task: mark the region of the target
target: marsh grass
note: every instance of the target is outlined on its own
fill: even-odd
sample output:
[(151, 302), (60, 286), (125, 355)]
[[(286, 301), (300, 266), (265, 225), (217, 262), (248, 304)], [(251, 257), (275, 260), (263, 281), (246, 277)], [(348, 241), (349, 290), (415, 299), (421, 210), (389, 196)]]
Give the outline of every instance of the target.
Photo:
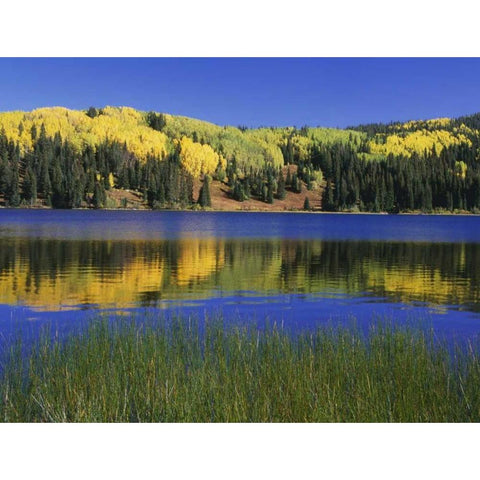
[(367, 334), (353, 327), (322, 327), (313, 332), (292, 334), (275, 325), (259, 330), (253, 327), (227, 326), (220, 320), (175, 319), (171, 321), (127, 319), (112, 321), (106, 318), (92, 321), (88, 326), (60, 339), (47, 330), (25, 351), (20, 340), (11, 346), (2, 369), (0, 384), (0, 415), (3, 422), (467, 422), (480, 420), (480, 364), (476, 348), (451, 348), (434, 340), (433, 334), (415, 328), (397, 327), (375, 322)]

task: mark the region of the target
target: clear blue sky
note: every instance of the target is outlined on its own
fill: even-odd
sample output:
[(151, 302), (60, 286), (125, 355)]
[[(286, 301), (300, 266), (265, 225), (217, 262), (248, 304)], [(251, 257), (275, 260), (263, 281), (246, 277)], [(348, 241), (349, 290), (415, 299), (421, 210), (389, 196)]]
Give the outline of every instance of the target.
[(176, 58), (172, 59), (136, 58), (87, 59), (83, 58), (2, 58), (0, 62), (0, 111), (27, 110), (43, 106), (64, 106), (75, 109), (84, 109), (90, 106), (121, 105), (199, 118), (219, 124), (256, 126), (265, 125), (301, 125), (340, 127), (362, 123), (454, 116), (480, 111), (480, 59), (456, 58), (424, 59), (298, 58)]

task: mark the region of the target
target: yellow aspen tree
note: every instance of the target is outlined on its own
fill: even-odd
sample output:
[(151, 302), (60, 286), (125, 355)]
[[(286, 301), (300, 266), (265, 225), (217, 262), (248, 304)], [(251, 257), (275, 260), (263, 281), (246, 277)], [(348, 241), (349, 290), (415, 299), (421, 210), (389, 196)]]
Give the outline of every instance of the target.
[(178, 143), (180, 150), (180, 160), (183, 167), (195, 178), (199, 178), (205, 174), (212, 174), (216, 169), (219, 163), (220, 157), (209, 145), (205, 145), (195, 142), (191, 139), (184, 136)]

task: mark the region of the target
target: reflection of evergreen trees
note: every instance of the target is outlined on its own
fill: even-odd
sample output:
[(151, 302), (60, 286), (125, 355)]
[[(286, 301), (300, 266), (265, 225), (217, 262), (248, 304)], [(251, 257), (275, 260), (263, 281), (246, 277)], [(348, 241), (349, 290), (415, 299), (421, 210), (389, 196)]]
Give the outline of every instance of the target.
[[(440, 243), (435, 244), (398, 242), (334, 241), (225, 240), (221, 245), (225, 258), (224, 266), (240, 269), (250, 261), (261, 270), (271, 264), (274, 259), (278, 259), (281, 265), (283, 279), (288, 284), (293, 276), (301, 270), (311, 278), (355, 276), (371, 264), (390, 269), (401, 268), (402, 272), (413, 274), (417, 266), (422, 266), (427, 270), (437, 270), (442, 277), (460, 277), (480, 287), (480, 247), (476, 244)], [(174, 240), (133, 242), (127, 241), (108, 242), (95, 240), (67, 241), (45, 239), (29, 240), (2, 240), (0, 252), (0, 273), (13, 269), (17, 261), (26, 261), (34, 275), (47, 272), (52, 281), (59, 275), (64, 275), (72, 263), (81, 268), (94, 268), (107, 274), (123, 271), (131, 261), (140, 257), (147, 263), (152, 259), (162, 258), (175, 271), (183, 249), (189, 249), (189, 242), (181, 243)], [(206, 252), (211, 253), (211, 246)]]
[[(403, 301), (416, 300), (444, 303), (470, 303), (470, 308), (476, 308), (473, 304), (480, 301), (480, 247), (475, 244), (443, 244), (349, 241), (214, 240), (156, 241), (128, 242), (76, 241), (7, 239), (2, 241), (0, 252), (0, 281), (10, 278), (9, 291), (16, 291), (19, 265), (26, 269), (26, 294), (37, 292), (44, 281), (53, 285), (68, 282), (78, 283), (78, 295), (82, 293), (82, 272), (87, 272), (103, 282), (125, 284), (130, 277), (130, 266), (144, 265), (155, 280), (152, 284), (162, 287), (150, 288), (148, 280), (141, 291), (136, 291), (136, 284), (131, 284), (131, 297), (139, 300), (180, 298), (184, 295), (197, 294), (201, 297), (219, 288), (227, 292), (243, 290), (260, 292), (306, 292), (369, 293), (396, 298)], [(162, 265), (161, 270), (148, 269), (148, 265)], [(191, 248), (196, 254), (189, 255)]]

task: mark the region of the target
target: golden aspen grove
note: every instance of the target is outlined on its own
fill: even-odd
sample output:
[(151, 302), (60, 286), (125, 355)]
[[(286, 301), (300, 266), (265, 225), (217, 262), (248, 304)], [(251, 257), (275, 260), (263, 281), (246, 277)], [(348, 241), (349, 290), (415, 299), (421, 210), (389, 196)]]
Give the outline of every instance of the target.
[(266, 127), (256, 128), (224, 126), (186, 117), (153, 112), (142, 112), (129, 107), (107, 107), (79, 111), (60, 107), (41, 108), (28, 112), (17, 111), (0, 113), (0, 205), (12, 207), (97, 208), (186, 208), (293, 210), (302, 208), (332, 211), (477, 211), (480, 207), (479, 131), (480, 123), (479, 114), (453, 119), (443, 118), (399, 123), (362, 125), (343, 129), (312, 127)]

